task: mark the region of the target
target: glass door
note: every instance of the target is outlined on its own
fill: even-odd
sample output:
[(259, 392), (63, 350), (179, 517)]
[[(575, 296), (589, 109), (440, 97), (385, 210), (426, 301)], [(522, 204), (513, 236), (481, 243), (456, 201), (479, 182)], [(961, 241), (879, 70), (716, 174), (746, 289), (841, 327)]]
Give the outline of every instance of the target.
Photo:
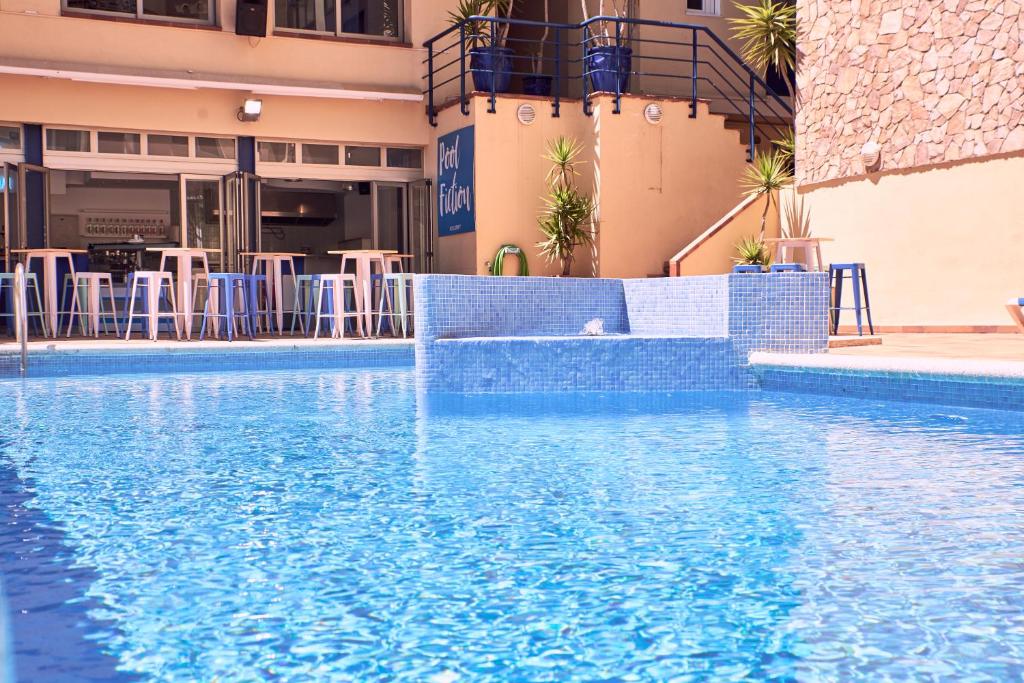
[(392, 250), (405, 254), (407, 247), (406, 203), (407, 205), (406, 187), (405, 183), (394, 183), (376, 182), (373, 189), (374, 221), (373, 241), (375, 249)]
[[(49, 238), (49, 170), (45, 167), (21, 162), (17, 167), (16, 193), (18, 210), (18, 239), (12, 241), (12, 249), (19, 249), (51, 246)], [(41, 222), (42, 226), (42, 244), (36, 245), (30, 244), (29, 235), (30, 218), (29, 209), (29, 203), (32, 197), (41, 198), (42, 210)]]
[(223, 189), (220, 177), (182, 176), (180, 177), (181, 199), (181, 213), (185, 227), (185, 233), (182, 241), (184, 246), (194, 248), (214, 249), (218, 251), (206, 253), (211, 272), (223, 272), (225, 262), (225, 246), (223, 236)]
[(408, 184), (409, 209), (406, 248), (414, 257), (412, 267), (412, 272), (423, 273), (433, 273), (433, 229), (430, 187), (430, 180), (419, 180)]
[(260, 204), (261, 178), (249, 172), (234, 172), (223, 177), (224, 237), (225, 268), (237, 272), (247, 272), (247, 259), (241, 253), (261, 251), (261, 211)]

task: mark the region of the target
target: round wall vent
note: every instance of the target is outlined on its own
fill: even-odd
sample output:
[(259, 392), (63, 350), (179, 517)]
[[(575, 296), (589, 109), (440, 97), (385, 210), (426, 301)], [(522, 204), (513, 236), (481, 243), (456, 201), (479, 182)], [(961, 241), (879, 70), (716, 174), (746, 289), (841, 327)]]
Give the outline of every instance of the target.
[(661, 122), (663, 115), (663, 111), (661, 105), (656, 103), (649, 103), (644, 110), (644, 116), (648, 123), (655, 125)]
[(536, 115), (536, 111), (533, 105), (526, 103), (519, 105), (517, 112), (517, 116), (520, 123), (524, 125), (530, 125), (535, 121)]

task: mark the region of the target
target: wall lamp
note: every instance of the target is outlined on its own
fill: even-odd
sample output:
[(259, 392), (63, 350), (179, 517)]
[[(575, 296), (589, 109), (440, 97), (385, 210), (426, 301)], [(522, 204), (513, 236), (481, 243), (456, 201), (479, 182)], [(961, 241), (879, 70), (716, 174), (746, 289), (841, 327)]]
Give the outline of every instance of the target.
[(253, 122), (258, 121), (261, 115), (262, 107), (262, 100), (258, 99), (247, 98), (239, 109), (237, 114), (238, 120), (245, 122)]

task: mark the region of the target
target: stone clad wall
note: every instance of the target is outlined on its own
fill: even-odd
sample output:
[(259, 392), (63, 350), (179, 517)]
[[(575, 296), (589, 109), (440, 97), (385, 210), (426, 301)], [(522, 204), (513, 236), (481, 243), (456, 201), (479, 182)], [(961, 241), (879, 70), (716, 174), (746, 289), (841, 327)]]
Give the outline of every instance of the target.
[(851, 0), (797, 0), (801, 27), (797, 151), (798, 180), (802, 185), (864, 174), (860, 153), (864, 144), (874, 139), (881, 147), (881, 171), (886, 171), (1024, 150), (1024, 4), (1019, 0)]

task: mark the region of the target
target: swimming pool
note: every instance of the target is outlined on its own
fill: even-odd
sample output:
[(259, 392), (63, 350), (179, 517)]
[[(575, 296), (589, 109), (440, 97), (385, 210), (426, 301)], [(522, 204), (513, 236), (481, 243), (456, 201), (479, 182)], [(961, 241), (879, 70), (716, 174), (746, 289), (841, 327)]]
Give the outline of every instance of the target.
[(41, 379), (0, 383), (5, 428), (0, 436), (0, 498), (7, 518), (0, 534), (0, 569), (12, 618), (18, 681), (117, 680), (203, 681), (311, 680), (519, 681), (744, 679), (1019, 678), (1024, 671), (1024, 414), (778, 393), (611, 394), (417, 396), (412, 369), (381, 369)]

